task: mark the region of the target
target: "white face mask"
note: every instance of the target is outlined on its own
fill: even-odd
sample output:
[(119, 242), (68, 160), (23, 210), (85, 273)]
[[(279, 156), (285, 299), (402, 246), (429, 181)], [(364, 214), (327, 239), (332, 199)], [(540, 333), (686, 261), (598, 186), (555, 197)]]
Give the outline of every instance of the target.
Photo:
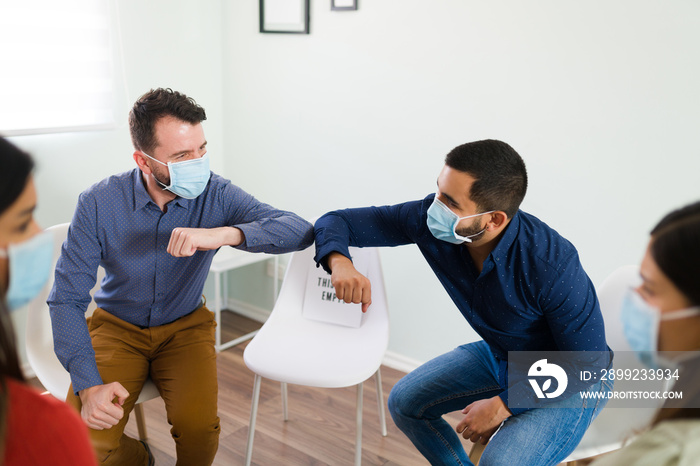
[(687, 318), (700, 315), (700, 307), (694, 307), (663, 313), (657, 308), (649, 305), (635, 290), (629, 289), (623, 300), (621, 316), (624, 332), (632, 350), (636, 352), (642, 363), (651, 368), (669, 367), (675, 364), (660, 357), (658, 353), (658, 338), (660, 322)]
[(205, 190), (211, 174), (209, 163), (208, 152), (199, 158), (175, 163), (172, 162), (164, 163), (141, 151), (147, 157), (156, 162), (168, 167), (170, 178), (170, 185), (167, 186), (156, 178), (153, 178), (164, 188), (185, 199), (193, 199), (199, 196)]

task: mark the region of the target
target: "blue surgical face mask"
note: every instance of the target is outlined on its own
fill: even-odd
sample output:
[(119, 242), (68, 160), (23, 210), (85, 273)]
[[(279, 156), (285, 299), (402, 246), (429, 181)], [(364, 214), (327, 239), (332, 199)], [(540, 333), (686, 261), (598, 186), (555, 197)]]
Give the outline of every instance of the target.
[(53, 237), (49, 230), (36, 235), (30, 239), (21, 243), (10, 244), (6, 250), (0, 248), (0, 257), (8, 259), (9, 283), (6, 298), (10, 311), (14, 311), (27, 303), (37, 296), (48, 280), (51, 271), (53, 259)]
[(672, 366), (672, 362), (663, 360), (658, 353), (658, 343), (659, 327), (661, 321), (680, 319), (700, 315), (700, 308), (696, 307), (661, 313), (659, 309), (652, 307), (634, 290), (630, 289), (625, 295), (623, 299), (621, 314), (624, 332), (631, 349), (635, 352), (642, 363), (653, 369)]
[(479, 216), (494, 212), (494, 211), (485, 212), (464, 217), (460, 217), (449, 209), (444, 203), (440, 201), (436, 195), (432, 204), (427, 211), (427, 226), (435, 238), (454, 244), (471, 243), (473, 237), (477, 236), (484, 232), (486, 228), (475, 234), (467, 237), (457, 234), (456, 227), (461, 220)]
[(170, 185), (166, 185), (153, 176), (159, 184), (164, 188), (185, 199), (193, 199), (199, 196), (205, 189), (210, 177), (210, 169), (208, 153), (199, 158), (175, 163), (172, 162), (164, 163), (141, 151), (146, 156), (152, 160), (168, 167), (170, 178)]

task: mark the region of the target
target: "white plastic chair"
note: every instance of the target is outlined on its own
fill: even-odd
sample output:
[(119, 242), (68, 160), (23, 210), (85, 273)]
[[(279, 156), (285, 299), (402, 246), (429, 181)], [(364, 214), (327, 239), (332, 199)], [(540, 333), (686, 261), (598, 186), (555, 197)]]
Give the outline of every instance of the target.
[[(26, 331), (26, 350), (28, 361), (43, 386), (55, 397), (61, 400), (65, 400), (70, 386), (70, 375), (63, 367), (55, 354), (49, 308), (46, 302), (54, 281), (54, 274), (52, 273), (47, 283), (38, 296), (29, 304)], [(156, 387), (149, 378), (144, 386), (134, 408), (140, 440), (147, 440), (147, 435), (143, 411), (141, 403), (160, 396)], [(69, 223), (52, 226), (46, 230), (53, 232), (54, 240), (53, 270), (60, 255), (61, 247), (67, 236)], [(91, 296), (98, 289), (105, 273), (100, 266), (97, 275), (97, 281), (95, 286), (91, 291)], [(93, 300), (86, 313), (86, 317), (90, 316), (97, 306)]]
[[(610, 408), (606, 406), (591, 424), (577, 447), (563, 462), (573, 466), (577, 461), (595, 456), (621, 448), (624, 442), (630, 440), (634, 435), (636, 430), (648, 425), (656, 411), (656, 407), (640, 408), (631, 409), (627, 408)], [(620, 316), (622, 299), (625, 293), (629, 288), (637, 286), (640, 282), (639, 269), (638, 265), (627, 265), (619, 268), (606, 278), (597, 291), (598, 297), (605, 324), (607, 344), (614, 352), (625, 351), (631, 351), (624, 334)], [(477, 443), (470, 453), (470, 459), (477, 465), (484, 447)]]
[(361, 465), (362, 409), (363, 382), (374, 374), (376, 378), (380, 421), (383, 436), (387, 435), (380, 370), (380, 366), (388, 344), (389, 329), (388, 312), (384, 283), (377, 248), (351, 248), (351, 255), (356, 259), (363, 255), (368, 264), (367, 276), (372, 285), (372, 304), (364, 316), (362, 326), (356, 328), (310, 320), (302, 316), (308, 272), (315, 270), (314, 251), (312, 247), (303, 251), (294, 253), (289, 262), (279, 297), (269, 318), (246, 348), (244, 354), (245, 363), (255, 374), (246, 456), (246, 466), (251, 464), (255, 426), (262, 377), (282, 382), (283, 419), (288, 420), (286, 387), (287, 383), (317, 387), (334, 388), (357, 386), (356, 436), (355, 465)]
[[(629, 441), (638, 431), (650, 423), (658, 407), (620, 408), (609, 408), (609, 402), (589, 427), (586, 433), (577, 447), (565, 461), (573, 464), (579, 460), (595, 456), (621, 448), (625, 442)], [(641, 281), (638, 265), (627, 265), (619, 268), (606, 278), (599, 288), (598, 296), (605, 323), (607, 343), (614, 352), (627, 352), (632, 351), (624, 334), (621, 318), (621, 306), (624, 295), (628, 289), (638, 286)]]

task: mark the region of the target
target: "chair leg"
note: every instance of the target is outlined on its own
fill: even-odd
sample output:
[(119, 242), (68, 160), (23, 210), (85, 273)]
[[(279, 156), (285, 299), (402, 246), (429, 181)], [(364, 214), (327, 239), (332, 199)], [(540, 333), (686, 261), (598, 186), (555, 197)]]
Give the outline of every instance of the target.
[(245, 466), (250, 466), (252, 458), (252, 453), (257, 413), (261, 383), (261, 376), (256, 373), (254, 383), (251, 407), (251, 412), (249, 424), (249, 429), (246, 450)]
[(282, 400), (283, 414), (283, 418), (285, 422), (288, 421), (288, 404), (287, 387), (287, 383), (283, 382), (281, 382), (281, 394)]
[(480, 443), (475, 443), (472, 447), (472, 448), (469, 454), (469, 458), (472, 462), (473, 464), (478, 466), (479, 460), (482, 455), (485, 448), (485, 445), (484, 445)]
[(361, 466), (362, 448), (362, 420), (363, 398), (363, 383), (357, 384), (356, 418), (356, 443), (355, 466)]
[(139, 403), (134, 406), (134, 410), (136, 419), (138, 433), (139, 439), (143, 441), (147, 441), (147, 433), (145, 420), (143, 407), (142, 403)]
[(388, 434), (386, 424), (386, 420), (384, 402), (383, 391), (381, 377), (380, 369), (378, 369), (375, 375), (377, 391), (377, 398), (379, 414), (380, 424), (382, 436), (386, 437)]

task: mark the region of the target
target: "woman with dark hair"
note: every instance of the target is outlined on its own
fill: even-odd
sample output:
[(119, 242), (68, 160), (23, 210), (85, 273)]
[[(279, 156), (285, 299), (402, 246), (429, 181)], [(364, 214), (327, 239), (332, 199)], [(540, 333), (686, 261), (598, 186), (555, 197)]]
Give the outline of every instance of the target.
[(594, 466), (631, 465), (675, 465), (698, 464), (700, 456), (700, 373), (700, 359), (697, 354), (700, 349), (700, 201), (673, 212), (664, 217), (652, 231), (648, 247), (640, 267), (642, 283), (623, 303), (622, 318), (627, 338), (633, 350), (637, 352), (643, 362), (653, 368), (678, 369), (679, 378), (671, 390), (683, 393), (683, 400), (668, 400), (657, 413), (649, 429), (626, 447), (594, 462)]
[(37, 202), (32, 174), (33, 164), (31, 157), (0, 137), (0, 465), (6, 466), (23, 465), (95, 465), (96, 461), (89, 440), (86, 427), (77, 413), (64, 403), (50, 396), (44, 396), (25, 384), (18, 357), (15, 339), (9, 312), (26, 304), (40, 292), (51, 271), (53, 241), (50, 233), (42, 232), (32, 216)]

